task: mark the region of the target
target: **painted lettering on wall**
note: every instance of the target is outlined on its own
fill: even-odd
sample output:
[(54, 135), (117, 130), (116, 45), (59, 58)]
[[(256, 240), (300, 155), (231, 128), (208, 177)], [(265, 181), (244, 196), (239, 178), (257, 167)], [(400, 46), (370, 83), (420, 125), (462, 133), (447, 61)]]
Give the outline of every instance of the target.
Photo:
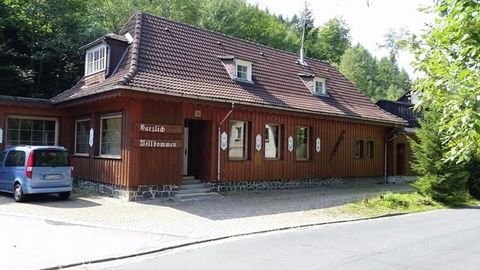
[(136, 127), (137, 131), (143, 132), (154, 133), (176, 134), (181, 134), (183, 131), (183, 126), (170, 125), (154, 124), (141, 123), (137, 123)]
[(182, 145), (181, 141), (177, 140), (164, 140), (144, 139), (138, 139), (136, 144), (138, 147), (147, 148), (180, 148), (183, 146)]

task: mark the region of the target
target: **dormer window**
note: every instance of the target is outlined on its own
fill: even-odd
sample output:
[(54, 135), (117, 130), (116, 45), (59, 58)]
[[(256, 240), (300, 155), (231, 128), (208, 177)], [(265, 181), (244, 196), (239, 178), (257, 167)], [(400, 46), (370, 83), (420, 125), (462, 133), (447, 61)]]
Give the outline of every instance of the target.
[(107, 65), (107, 46), (103, 44), (94, 47), (86, 51), (85, 70), (85, 76), (99, 72), (105, 70)]
[(314, 79), (313, 94), (316, 95), (327, 95), (326, 82), (327, 81), (323, 78), (316, 78)]
[(242, 81), (252, 82), (252, 63), (247, 61), (236, 59), (235, 60), (235, 79)]

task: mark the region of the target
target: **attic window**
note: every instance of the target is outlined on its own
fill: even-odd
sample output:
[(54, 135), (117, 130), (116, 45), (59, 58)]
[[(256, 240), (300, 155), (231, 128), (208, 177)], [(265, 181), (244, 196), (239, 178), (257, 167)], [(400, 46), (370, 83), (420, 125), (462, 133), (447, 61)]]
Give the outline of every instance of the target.
[(327, 94), (326, 83), (326, 79), (322, 78), (315, 78), (314, 81), (313, 90), (313, 94), (316, 95), (321, 95), (326, 96)]
[(102, 44), (94, 47), (86, 51), (85, 66), (85, 76), (96, 73), (102, 71), (106, 70), (107, 58), (107, 49), (106, 45)]
[(236, 59), (235, 60), (235, 74), (234, 78), (238, 80), (243, 81), (252, 82), (252, 63), (247, 61)]

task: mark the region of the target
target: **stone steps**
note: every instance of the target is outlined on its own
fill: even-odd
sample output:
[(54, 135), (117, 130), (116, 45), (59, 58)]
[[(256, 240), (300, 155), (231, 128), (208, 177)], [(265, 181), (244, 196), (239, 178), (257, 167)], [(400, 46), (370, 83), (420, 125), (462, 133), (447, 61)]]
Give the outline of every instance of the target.
[(183, 177), (182, 185), (178, 189), (177, 194), (174, 196), (181, 201), (196, 200), (207, 198), (214, 196), (219, 196), (219, 194), (211, 192), (210, 184), (204, 183), (199, 179), (189, 176)]

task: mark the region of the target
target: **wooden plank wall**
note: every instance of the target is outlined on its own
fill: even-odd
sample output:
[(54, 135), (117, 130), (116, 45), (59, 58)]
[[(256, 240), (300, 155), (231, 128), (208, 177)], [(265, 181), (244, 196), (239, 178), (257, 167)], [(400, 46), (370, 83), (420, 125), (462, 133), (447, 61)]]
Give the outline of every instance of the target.
[[(383, 126), (349, 122), (278, 111), (253, 110), (237, 106), (231, 115), (222, 126), (221, 131), (229, 133), (228, 126), (228, 120), (241, 120), (249, 122), (249, 159), (244, 161), (234, 161), (228, 159), (228, 149), (221, 152), (221, 181), (300, 179), (322, 177), (356, 177), (383, 176), (383, 160), (384, 138), (387, 128)], [(202, 110), (202, 120), (212, 120), (212, 128), (211, 149), (213, 154), (210, 159), (211, 166), (209, 179), (203, 179), (211, 181), (216, 179), (218, 124), (228, 112), (230, 108), (226, 106), (220, 107), (210, 107), (197, 104), (188, 104), (185, 108), (185, 116), (193, 119), (195, 110)], [(260, 133), (263, 141), (265, 126), (268, 123), (281, 125), (281, 160), (265, 160), (264, 155), (264, 146), (262, 141), (262, 151), (255, 151), (255, 136)], [(305, 126), (310, 127), (310, 159), (306, 161), (296, 161), (294, 149), (291, 153), (287, 149), (287, 137), (292, 136), (295, 140), (295, 130), (297, 126)], [(355, 143), (357, 139), (371, 140), (375, 141), (374, 159), (355, 159)], [(321, 150), (319, 154), (315, 150), (315, 140), (318, 136), (321, 140)], [(336, 152), (335, 146), (340, 139)]]
[[(130, 126), (130, 117), (128, 113), (128, 100), (115, 97), (82, 104), (66, 109), (70, 112), (72, 116), (70, 120), (66, 119), (65, 124), (65, 130), (70, 130), (70, 146), (72, 154), (74, 147), (73, 143), (75, 136), (75, 119), (80, 119), (89, 118), (94, 129), (94, 145), (90, 151), (89, 156), (73, 156), (72, 160), (74, 164), (75, 172), (76, 177), (86, 180), (102, 182), (108, 184), (127, 186), (129, 182), (130, 164), (131, 159), (129, 146)], [(113, 113), (122, 113), (122, 123), (121, 154), (119, 159), (99, 157), (99, 146), (101, 133), (100, 128), (100, 117), (105, 114), (110, 114)]]

